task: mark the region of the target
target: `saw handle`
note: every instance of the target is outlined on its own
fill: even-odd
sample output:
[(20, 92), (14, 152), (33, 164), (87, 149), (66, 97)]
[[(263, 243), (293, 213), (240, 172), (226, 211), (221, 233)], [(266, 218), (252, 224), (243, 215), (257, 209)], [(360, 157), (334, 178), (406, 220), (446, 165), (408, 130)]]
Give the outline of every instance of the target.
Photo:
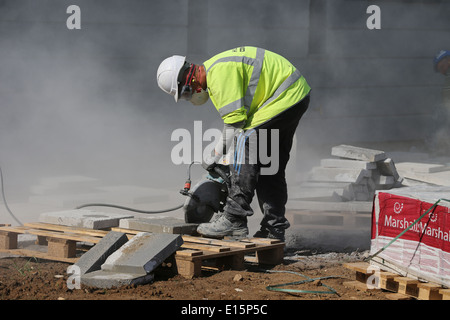
[(187, 180), (186, 181), (184, 186), (184, 190), (186, 191), (189, 191), (191, 187), (191, 180), (189, 179)]
[(223, 169), (221, 169), (218, 165), (213, 168), (214, 172), (216, 172), (228, 185), (230, 182), (230, 180), (228, 176)]

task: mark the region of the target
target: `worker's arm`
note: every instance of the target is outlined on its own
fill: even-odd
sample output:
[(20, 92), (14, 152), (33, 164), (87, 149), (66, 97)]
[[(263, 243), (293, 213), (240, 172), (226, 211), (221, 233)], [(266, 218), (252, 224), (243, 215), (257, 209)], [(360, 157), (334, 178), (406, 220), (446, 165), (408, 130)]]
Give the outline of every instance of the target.
[(209, 171), (213, 169), (223, 155), (225, 155), (228, 151), (233, 142), (233, 139), (238, 132), (244, 127), (246, 121), (240, 121), (240, 122), (229, 124), (225, 122), (223, 127), (222, 134), (217, 143), (212, 153), (210, 158), (204, 160), (202, 165), (205, 169)]
[(245, 123), (245, 121), (240, 121), (240, 122), (229, 124), (224, 122), (224, 126), (222, 131), (222, 135), (217, 144), (215, 148), (215, 154), (221, 156), (227, 153), (230, 147), (237, 132), (239, 132), (244, 127)]

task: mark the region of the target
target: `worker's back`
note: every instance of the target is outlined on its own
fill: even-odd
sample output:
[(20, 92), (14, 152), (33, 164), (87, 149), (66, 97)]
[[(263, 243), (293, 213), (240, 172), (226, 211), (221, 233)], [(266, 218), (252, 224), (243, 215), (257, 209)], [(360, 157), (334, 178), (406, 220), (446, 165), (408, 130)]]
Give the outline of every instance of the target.
[(253, 47), (239, 47), (219, 54), (204, 62), (207, 75), (207, 84), (210, 97), (225, 123), (234, 123), (245, 121), (244, 129), (249, 129), (260, 125), (294, 105), (308, 95), (310, 88), (304, 77), (287, 59), (275, 53), (264, 49)]

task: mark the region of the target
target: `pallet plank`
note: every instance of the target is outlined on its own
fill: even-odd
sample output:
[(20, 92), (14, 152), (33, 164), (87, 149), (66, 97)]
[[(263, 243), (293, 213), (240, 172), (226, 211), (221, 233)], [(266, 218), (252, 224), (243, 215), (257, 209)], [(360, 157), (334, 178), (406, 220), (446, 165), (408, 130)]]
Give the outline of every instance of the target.
[(213, 246), (209, 245), (207, 245), (199, 244), (195, 243), (186, 242), (181, 245), (182, 248), (196, 249), (201, 250), (203, 250), (215, 252), (221, 252), (230, 251), (230, 247)]
[(450, 300), (450, 289), (440, 289), (439, 292), (442, 296), (442, 300)]
[(52, 256), (45, 252), (42, 252), (34, 250), (24, 249), (4, 250), (0, 249), (0, 252), (16, 255), (20, 256), (31, 257), (48, 260), (55, 261), (65, 262), (73, 264), (77, 262), (79, 258), (78, 257), (68, 258), (61, 257), (57, 256)]
[(442, 286), (432, 283), (419, 283), (418, 286), (418, 299), (423, 300), (442, 300), (442, 295), (439, 291), (442, 287)]
[(78, 241), (83, 242), (98, 243), (102, 237), (97, 237), (77, 234), (75, 233), (72, 234), (53, 231), (38, 229), (27, 228), (7, 227), (0, 227), (0, 232), (4, 231), (12, 233), (30, 234), (35, 235), (47, 237), (51, 237), (64, 239)]
[[(405, 297), (423, 300), (450, 300), (450, 289), (444, 289), (441, 285), (429, 282), (424, 282), (388, 271), (381, 270), (376, 273), (379, 277), (379, 288), (391, 292), (389, 299), (400, 300), (406, 299)], [(371, 274), (368, 268), (370, 265), (364, 262), (358, 262), (356, 263), (344, 263), (343, 266), (355, 272), (356, 282), (360, 282), (363, 286), (367, 280), (367, 276)]]
[(36, 222), (38, 223), (24, 223), (24, 226), (29, 228), (46, 230), (55, 231), (59, 231), (69, 233), (92, 236), (97, 237), (102, 237), (106, 235), (109, 231), (101, 230), (96, 230), (76, 227), (59, 225), (52, 224), (46, 223), (42, 223)]
[(187, 235), (183, 235), (183, 240), (193, 242), (206, 244), (217, 245), (234, 247), (241, 248), (251, 248), (256, 247), (255, 243), (244, 242), (240, 241), (239, 242), (231, 240), (223, 240), (207, 238), (197, 237)]

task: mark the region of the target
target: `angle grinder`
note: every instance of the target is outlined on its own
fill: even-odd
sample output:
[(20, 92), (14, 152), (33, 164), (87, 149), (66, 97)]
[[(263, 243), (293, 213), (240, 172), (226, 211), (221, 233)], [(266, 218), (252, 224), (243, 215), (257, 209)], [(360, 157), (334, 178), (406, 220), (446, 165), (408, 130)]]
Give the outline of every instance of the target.
[(230, 186), (230, 171), (228, 165), (218, 164), (214, 169), (209, 172), (205, 179), (200, 181), (191, 189), (190, 172), (184, 188), (179, 192), (187, 197), (183, 207), (186, 223), (204, 223), (209, 222), (215, 213), (223, 211)]

